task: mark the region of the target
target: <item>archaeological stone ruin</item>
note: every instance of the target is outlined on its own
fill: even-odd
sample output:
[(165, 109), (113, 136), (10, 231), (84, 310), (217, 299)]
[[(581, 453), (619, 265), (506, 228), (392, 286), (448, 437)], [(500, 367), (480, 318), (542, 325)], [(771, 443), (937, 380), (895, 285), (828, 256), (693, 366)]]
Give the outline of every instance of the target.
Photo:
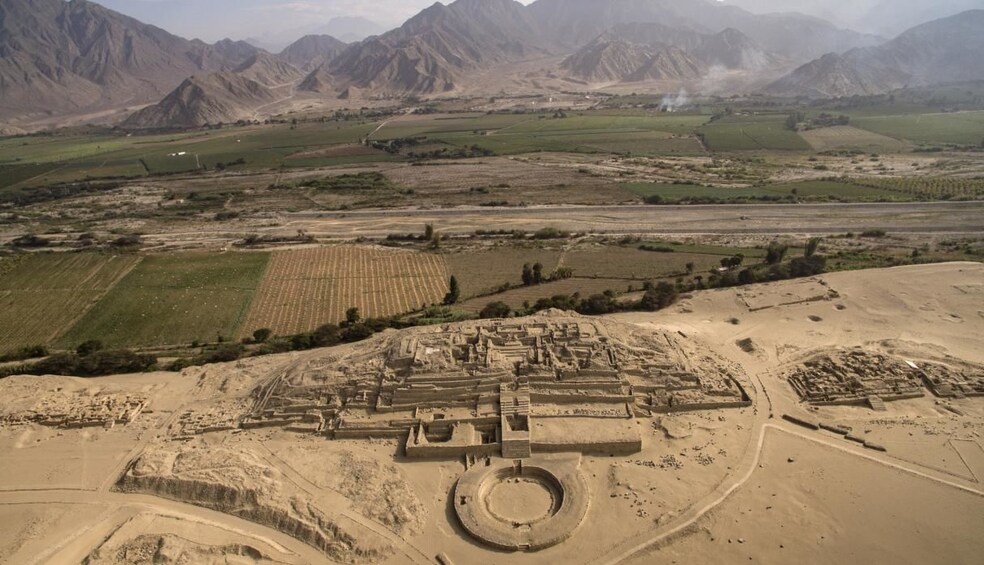
[(749, 406), (750, 400), (740, 384), (727, 371), (695, 367), (673, 335), (661, 334), (647, 340), (614, 339), (602, 324), (585, 319), (548, 319), (532, 322), (483, 322), (404, 332), (379, 351), (356, 358), (319, 359), (297, 366), (265, 384), (255, 395), (255, 407), (239, 423), (243, 429), (278, 426), (292, 431), (321, 435), (328, 439), (397, 438), (404, 440), (408, 458), (452, 458), (500, 455), (507, 458), (522, 458), (537, 454), (566, 452), (612, 455), (630, 454), (641, 450), (641, 438), (636, 419), (658, 413)]

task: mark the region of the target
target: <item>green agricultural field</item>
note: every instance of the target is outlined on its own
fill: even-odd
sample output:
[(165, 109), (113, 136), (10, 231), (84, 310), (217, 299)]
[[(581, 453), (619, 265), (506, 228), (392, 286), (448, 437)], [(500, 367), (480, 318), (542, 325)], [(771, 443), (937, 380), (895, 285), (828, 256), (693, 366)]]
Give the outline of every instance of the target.
[(509, 129), (509, 133), (524, 133), (557, 134), (565, 132), (579, 134), (638, 131), (654, 131), (680, 134), (689, 133), (707, 121), (707, 117), (703, 116), (674, 115), (670, 114), (647, 116), (625, 116), (594, 113), (587, 113), (583, 115), (570, 115), (565, 118), (556, 119), (548, 117), (541, 119), (529, 120)]
[(799, 200), (867, 202), (876, 201), (905, 201), (913, 198), (898, 192), (878, 187), (839, 181), (816, 180), (774, 184), (750, 187), (719, 187), (683, 184), (641, 183), (629, 183), (621, 185), (626, 189), (645, 198), (657, 196), (662, 198), (664, 203), (714, 201), (760, 201)]
[(420, 116), (409, 116), (390, 120), (371, 137), (372, 140), (405, 138), (417, 136), (428, 136), (440, 134), (480, 134), (486, 132), (498, 132), (529, 121), (535, 121), (538, 117), (525, 114), (500, 114), (464, 113), (448, 115), (441, 114)]
[(8, 259), (0, 264), (0, 352), (8, 352), (25, 346), (47, 344), (57, 339), (139, 262), (139, 257), (89, 253), (51, 253)]
[[(0, 141), (0, 188), (19, 185), (31, 186), (101, 177), (127, 177), (195, 171), (199, 165), (212, 169), (220, 165), (233, 169), (277, 169), (292, 155), (310, 153), (315, 150), (356, 144), (377, 126), (377, 122), (346, 122), (307, 123), (291, 126), (284, 124), (265, 126), (230, 127), (219, 130), (162, 135), (75, 135), (33, 136)], [(355, 163), (376, 160), (392, 160), (392, 156), (379, 152), (376, 159), (366, 155), (342, 155), (331, 158), (331, 164)]]
[(859, 184), (837, 181), (817, 180), (819, 181), (804, 181), (766, 185), (762, 188), (768, 192), (780, 195), (794, 194), (801, 199), (831, 199), (849, 201), (859, 201), (908, 200), (910, 199), (891, 191), (871, 186), (864, 186)]
[(59, 165), (55, 163), (41, 163), (28, 165), (14, 164), (0, 165), (0, 190), (43, 176), (59, 168)]
[(565, 253), (562, 259), (564, 266), (572, 268), (576, 277), (583, 277), (617, 279), (644, 281), (684, 275), (687, 271), (686, 267), (687, 263), (694, 263), (695, 272), (702, 273), (713, 267), (720, 266), (721, 256), (682, 252), (661, 252), (647, 251), (634, 247), (607, 246), (593, 248), (577, 249)]
[(798, 133), (785, 128), (786, 115), (757, 115), (755, 116), (733, 116), (720, 119), (701, 127), (697, 130), (703, 134), (705, 142), (712, 151), (764, 150), (810, 151), (811, 147)]
[(752, 199), (775, 195), (759, 187), (744, 188), (740, 187), (718, 187), (688, 184), (672, 184), (645, 182), (641, 183), (626, 183), (622, 187), (644, 198), (655, 196), (661, 197), (668, 202), (674, 202), (692, 199), (710, 199), (729, 200)]
[(462, 298), (477, 296), (492, 292), (505, 284), (518, 285), (522, 283), (522, 268), (525, 263), (534, 264), (538, 262), (542, 264), (544, 274), (548, 275), (556, 269), (561, 253), (560, 249), (523, 248), (510, 246), (484, 251), (453, 252), (445, 255), (449, 274), (456, 276), (460, 284)]
[(219, 336), (227, 338), (236, 335), (248, 309), (254, 293), (266, 269), (268, 253), (188, 253), (148, 256), (58, 341), (61, 346), (71, 347), (90, 339), (102, 340), (107, 346), (120, 347), (187, 344), (195, 340), (214, 342)]
[[(534, 304), (537, 300), (560, 295), (571, 295), (578, 293), (583, 297), (600, 294), (610, 290), (618, 293), (627, 292), (632, 283), (623, 279), (596, 279), (572, 278), (533, 286), (516, 288), (491, 296), (474, 298), (457, 304), (455, 308), (475, 315), (491, 302), (504, 302), (514, 309), (522, 308), (525, 303)], [(639, 283), (634, 283), (634, 289), (642, 288)]]
[(718, 262), (721, 257), (729, 257), (740, 253), (747, 258), (764, 258), (766, 254), (765, 249), (728, 246), (718, 246), (714, 245), (682, 243), (674, 241), (643, 241), (640, 245), (656, 248), (661, 248), (666, 247), (674, 250), (675, 253), (685, 253), (701, 255), (710, 255), (717, 256)]
[(984, 142), (984, 110), (975, 112), (940, 113), (932, 114), (875, 116), (852, 119), (851, 125), (879, 134), (898, 139), (908, 140), (920, 144), (930, 145), (941, 144), (978, 145)]
[(429, 121), (421, 117), (391, 122), (374, 135), (374, 139), (392, 139), (415, 136), (426, 137), (427, 147), (419, 147), (418, 151), (432, 150), (442, 145), (459, 148), (476, 146), (506, 155), (540, 151), (594, 153), (669, 154), (693, 154), (702, 152), (702, 148), (692, 134), (695, 128), (706, 122), (706, 116), (669, 114), (634, 116), (591, 113), (569, 115), (565, 118), (554, 118), (550, 114), (534, 115), (523, 114), (487, 115), (435, 118)]

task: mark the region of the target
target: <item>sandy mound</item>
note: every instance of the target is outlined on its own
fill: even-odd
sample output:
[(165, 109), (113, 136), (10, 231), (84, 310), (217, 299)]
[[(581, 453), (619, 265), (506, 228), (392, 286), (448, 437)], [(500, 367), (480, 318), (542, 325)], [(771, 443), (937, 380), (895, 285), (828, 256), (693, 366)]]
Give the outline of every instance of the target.
[(410, 487), (404, 474), (394, 464), (384, 464), (357, 451), (346, 449), (324, 458), (324, 452), (316, 446), (292, 446), (278, 454), (282, 459), (302, 465), (306, 472), (306, 477), (320, 487), (339, 492), (352, 501), (354, 508), (361, 514), (387, 526), (399, 534), (415, 534), (419, 532), (426, 517), (426, 510)]
[(317, 508), (309, 496), (283, 479), (277, 470), (251, 452), (241, 449), (183, 449), (168, 446), (150, 450), (138, 459), (117, 485), (119, 491), (146, 493), (201, 506), (233, 515), (271, 527), (317, 548), (334, 560), (347, 563), (379, 562), (391, 549), (379, 543), (368, 544), (343, 528), (335, 519)]
[(163, 565), (176, 564), (224, 565), (233, 562), (244, 564), (275, 563), (255, 548), (242, 545), (220, 546), (206, 546), (185, 540), (173, 535), (142, 535), (116, 547), (101, 547), (88, 556), (84, 562), (85, 565), (133, 565), (150, 563)]

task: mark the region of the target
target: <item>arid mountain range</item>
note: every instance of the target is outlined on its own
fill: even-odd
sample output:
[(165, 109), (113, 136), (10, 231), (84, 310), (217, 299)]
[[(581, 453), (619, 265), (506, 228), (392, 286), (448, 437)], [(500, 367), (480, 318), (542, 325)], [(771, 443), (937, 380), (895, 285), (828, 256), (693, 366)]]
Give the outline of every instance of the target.
[[(436, 3), (392, 31), (350, 45), (327, 35), (305, 36), (275, 56), (245, 42), (226, 40), (213, 44), (186, 40), (84, 0), (5, 0), (0, 7), (0, 118), (9, 129), (41, 120), (158, 103), (128, 118), (125, 124), (136, 127), (179, 127), (257, 117), (257, 109), (298, 94), (336, 99), (359, 93), (372, 98), (476, 93), (476, 76), (508, 76), (525, 64), (522, 78), (485, 93), (491, 95), (519, 82), (531, 89), (595, 90), (630, 84), (634, 90), (662, 92), (682, 86), (704, 92), (713, 90), (706, 78), (725, 74), (745, 91), (766, 91), (780, 95), (835, 96), (878, 93), (909, 85), (984, 78), (981, 59), (984, 11), (974, 11), (919, 26), (891, 40), (838, 28), (819, 18), (792, 13), (755, 15), (736, 7), (705, 0), (539, 0), (527, 6), (511, 0), (458, 0), (448, 5)], [(538, 79), (550, 78), (546, 87)]]
[(877, 94), (908, 86), (975, 80), (984, 77), (984, 10), (972, 10), (957, 15), (920, 25), (879, 46), (855, 49), (842, 54), (832, 53), (806, 64), (770, 86), (768, 92), (783, 95), (806, 95), (824, 97)]

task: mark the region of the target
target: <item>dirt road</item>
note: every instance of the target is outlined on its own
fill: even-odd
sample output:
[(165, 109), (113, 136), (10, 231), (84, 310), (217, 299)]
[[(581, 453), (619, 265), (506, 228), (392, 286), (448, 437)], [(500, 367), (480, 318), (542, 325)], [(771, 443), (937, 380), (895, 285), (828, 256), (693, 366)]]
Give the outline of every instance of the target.
[(368, 210), (344, 212), (300, 212), (285, 215), (288, 232), (303, 229), (312, 235), (338, 237), (367, 236), (384, 236), (391, 233), (407, 233), (419, 231), (424, 223), (433, 223), (443, 233), (470, 233), (476, 230), (533, 230), (548, 226), (571, 231), (654, 234), (761, 234), (840, 233), (879, 229), (891, 232), (920, 233), (984, 233), (984, 202), (941, 202), (935, 203), (824, 204), (704, 206), (617, 206), (498, 208), (467, 207), (429, 210)]

